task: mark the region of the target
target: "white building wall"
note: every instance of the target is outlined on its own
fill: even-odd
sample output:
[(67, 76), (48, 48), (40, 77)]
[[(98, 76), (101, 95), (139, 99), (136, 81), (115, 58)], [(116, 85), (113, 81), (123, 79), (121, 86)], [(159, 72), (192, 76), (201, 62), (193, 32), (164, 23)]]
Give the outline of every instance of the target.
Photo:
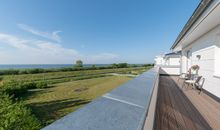
[(162, 56), (157, 56), (155, 59), (155, 64), (156, 66), (160, 66), (161, 67), (160, 72), (160, 74), (171, 75), (179, 75), (180, 73), (180, 56), (178, 55), (168, 55), (170, 56), (160, 55)]
[(157, 56), (155, 59), (155, 64), (156, 66), (163, 65), (164, 65), (165, 62), (163, 56)]
[(181, 62), (181, 71), (180, 69), (181, 73), (186, 73), (188, 71), (187, 68), (186, 63), (187, 65), (186, 61), (187, 61), (186, 53), (183, 49), (182, 53)]
[(169, 65), (176, 65), (174, 66), (179, 65), (180, 65), (180, 58), (178, 57), (173, 57), (169, 58), (169, 59), (168, 63), (169, 61)]
[[(220, 62), (220, 52), (219, 45), (220, 40), (218, 40), (220, 33), (220, 26), (218, 26), (211, 31), (207, 33), (192, 43), (188, 46), (183, 49), (182, 58), (182, 72), (187, 72), (187, 61), (186, 56), (187, 56), (186, 52), (190, 50), (192, 52), (191, 65), (198, 65), (200, 66), (199, 75), (203, 76), (205, 78), (205, 82), (203, 88), (218, 97), (220, 97), (220, 76), (218, 77), (215, 75), (217, 70), (216, 67), (219, 67), (220, 69), (220, 66), (215, 65)], [(201, 58), (199, 59), (198, 57), (200, 54)]]
[(155, 59), (155, 65), (164, 66), (179, 66), (180, 64), (180, 56), (167, 56), (169, 57), (161, 56), (157, 56)]
[(180, 75), (180, 67), (178, 66), (171, 66), (173, 67), (169, 66), (162, 66), (160, 70), (160, 74), (167, 75)]

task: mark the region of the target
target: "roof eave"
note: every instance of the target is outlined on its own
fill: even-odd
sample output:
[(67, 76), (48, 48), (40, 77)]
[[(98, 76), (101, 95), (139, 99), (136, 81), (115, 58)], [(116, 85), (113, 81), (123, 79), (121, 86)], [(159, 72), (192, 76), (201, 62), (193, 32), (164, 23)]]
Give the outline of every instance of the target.
[(193, 13), (189, 20), (187, 22), (182, 30), (175, 41), (171, 48), (172, 51), (179, 43), (186, 34), (190, 29), (196, 22), (201, 16), (209, 6), (214, 0), (201, 0), (201, 1), (194, 12)]

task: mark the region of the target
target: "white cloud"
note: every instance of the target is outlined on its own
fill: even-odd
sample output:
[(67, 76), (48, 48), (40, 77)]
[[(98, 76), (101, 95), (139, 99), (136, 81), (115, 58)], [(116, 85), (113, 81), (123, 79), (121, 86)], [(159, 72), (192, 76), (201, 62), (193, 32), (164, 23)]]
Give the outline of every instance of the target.
[(109, 53), (104, 53), (92, 55), (84, 55), (80, 53), (76, 50), (63, 47), (61, 44), (52, 42), (44, 41), (36, 39), (26, 39), (17, 37), (13, 35), (2, 33), (0, 33), (0, 45), (4, 46), (6, 45), (10, 48), (7, 48), (1, 49), (0, 54), (0, 64), (59, 64), (72, 63), (79, 59), (83, 60), (85, 64), (86, 63), (90, 63), (94, 64), (99, 63), (111, 63), (116, 62), (116, 61), (119, 57), (118, 55)]
[(26, 41), (28, 40), (19, 39), (10, 35), (6, 34), (0, 33), (0, 41), (4, 41), (4, 42), (9, 44), (14, 47), (21, 49), (23, 48), (27, 48), (28, 47), (24, 44), (29, 41)]
[(36, 35), (49, 39), (57, 42), (61, 42), (61, 37), (57, 34), (61, 32), (62, 31), (55, 31), (51, 32), (41, 31), (30, 26), (23, 24), (17, 24), (20, 29), (24, 30), (33, 34)]

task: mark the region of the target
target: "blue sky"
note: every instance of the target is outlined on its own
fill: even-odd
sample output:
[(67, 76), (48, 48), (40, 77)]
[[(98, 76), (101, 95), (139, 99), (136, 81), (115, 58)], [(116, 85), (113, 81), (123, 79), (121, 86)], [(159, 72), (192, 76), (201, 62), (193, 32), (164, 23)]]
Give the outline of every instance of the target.
[(151, 63), (156, 55), (169, 52), (170, 47), (173, 43), (181, 30), (199, 3), (199, 0), (30, 0), (16, 0), (18, 1), (1, 0), (0, 9), (0, 64), (55, 64), (72, 63), (78, 59), (82, 59), (86, 63), (96, 64), (101, 63), (116, 63), (120, 62), (137, 63)]

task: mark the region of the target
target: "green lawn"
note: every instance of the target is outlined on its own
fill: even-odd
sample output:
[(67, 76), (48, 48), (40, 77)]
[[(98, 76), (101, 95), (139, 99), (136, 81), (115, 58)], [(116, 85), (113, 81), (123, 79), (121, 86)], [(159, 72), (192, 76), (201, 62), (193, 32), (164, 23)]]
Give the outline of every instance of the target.
[(96, 78), (91, 79), (81, 80), (76, 81), (54, 84), (54, 87), (40, 90), (36, 90), (28, 92), (28, 93), (24, 99), (25, 103), (29, 106), (31, 107), (33, 112), (42, 123), (43, 125), (47, 125), (71, 112), (72, 112), (93, 100), (94, 99), (108, 92), (126, 82), (131, 79), (130, 77), (120, 76), (110, 76), (106, 77)]

